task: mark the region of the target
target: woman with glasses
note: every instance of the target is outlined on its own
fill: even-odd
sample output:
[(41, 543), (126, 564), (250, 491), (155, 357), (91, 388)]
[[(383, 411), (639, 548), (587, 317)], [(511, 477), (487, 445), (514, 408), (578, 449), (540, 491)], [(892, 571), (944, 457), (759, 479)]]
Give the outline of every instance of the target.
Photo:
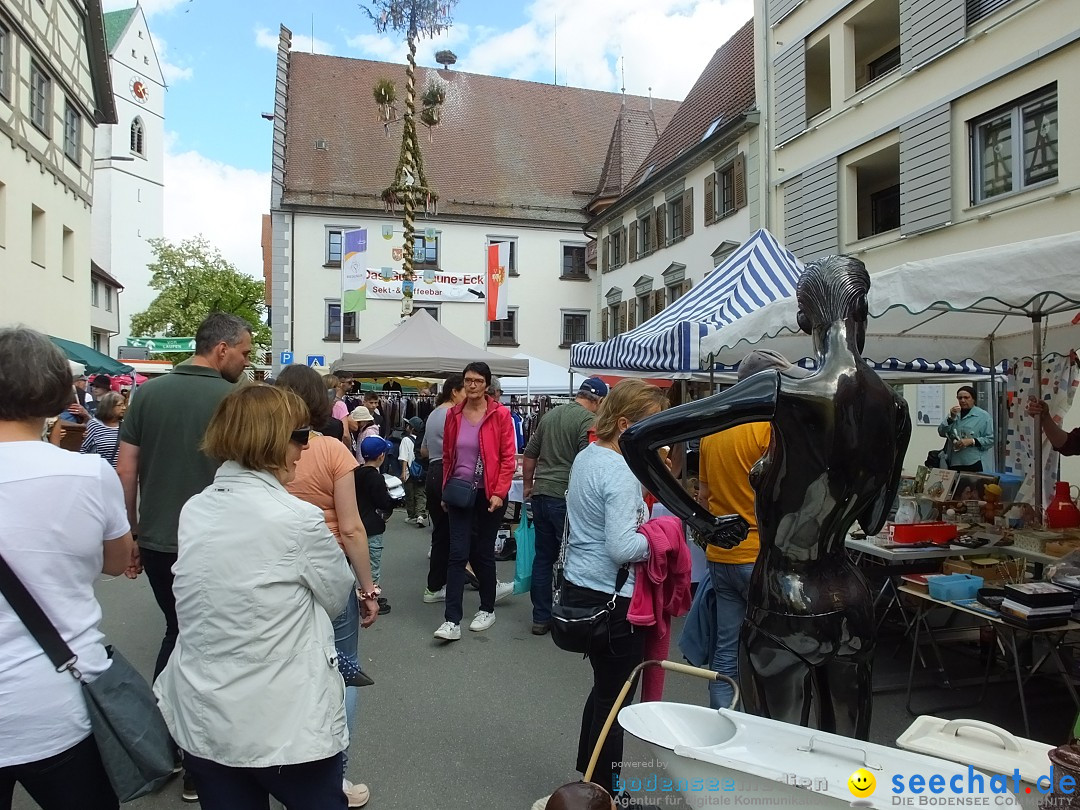
[(127, 408), (127, 402), (119, 393), (110, 392), (101, 396), (97, 401), (94, 415), (87, 424), (80, 452), (84, 454), (96, 454), (107, 460), (115, 470), (117, 462), (119, 438), (119, 427)]
[[(648, 558), (649, 542), (637, 530), (649, 517), (640, 484), (625, 462), (619, 442), (621, 435), (633, 424), (663, 410), (668, 403), (663, 390), (637, 379), (627, 379), (614, 386), (599, 406), (595, 424), (597, 440), (579, 453), (572, 464), (566, 503), (569, 530), (565, 550), (562, 601), (572, 606), (598, 606), (608, 603), (615, 596), (608, 637), (603, 642), (595, 641), (587, 654), (593, 671), (593, 686), (583, 708), (577, 753), (577, 770), (585, 773), (600, 733), (619, 692), (635, 666), (643, 661), (645, 634), (628, 623), (627, 613), (634, 587), (635, 576), (632, 564)], [(607, 737), (591, 780), (615, 794), (623, 754), (623, 731), (616, 720)]]
[[(288, 492), (321, 509), (326, 523), (347, 557), (360, 584), (361, 602), (354, 597), (347, 602), (342, 612), (333, 621), (335, 642), (346, 673), (351, 675), (346, 693), (346, 715), (350, 732), (355, 729), (359, 685), (370, 682), (357, 666), (359, 629), (373, 623), (378, 613), (377, 595), (371, 572), (367, 535), (360, 515), (356, 497), (355, 474), (358, 463), (349, 450), (338, 440), (312, 431), (309, 448), (297, 465), (295, 477), (287, 484)], [(311, 424), (324, 424), (330, 407), (319, 374), (307, 366), (291, 365), (283, 369), (274, 385), (296, 393), (307, 407)], [(351, 807), (362, 807), (370, 798), (369, 788), (361, 783), (354, 784), (345, 779), (343, 769), (343, 785)]]
[[(460, 640), (460, 623), (463, 616), (463, 594), (466, 577), (465, 563), (470, 563), (479, 583), (480, 607), (469, 626), (473, 632), (487, 631), (495, 622), (494, 606), (497, 601), (513, 592), (512, 583), (501, 587), (497, 581), (494, 549), (497, 532), (503, 518), (515, 466), (516, 438), (510, 412), (487, 394), (492, 372), (485, 362), (467, 364), (463, 372), (465, 399), (447, 412), (443, 438), (443, 503), (449, 518), (450, 538), (446, 584), (445, 621), (434, 633), (435, 638), (446, 641)], [(447, 487), (452, 487), (467, 496), (453, 503)]]
[(310, 438), (307, 407), (294, 393), (257, 383), (242, 387), (222, 399), (207, 429), (202, 450), (222, 463), (209, 487), (186, 502), (178, 522), (179, 555), (173, 571), (179, 634), (174, 652), (155, 685), (163, 715), (196, 784), (203, 810), (266, 807), (271, 795), (293, 810), (348, 807), (341, 785), (343, 753), (348, 744), (344, 707), (344, 684), (334, 664), (336, 658), (331, 621), (355, 597), (353, 575), (320, 511), (286, 491)]

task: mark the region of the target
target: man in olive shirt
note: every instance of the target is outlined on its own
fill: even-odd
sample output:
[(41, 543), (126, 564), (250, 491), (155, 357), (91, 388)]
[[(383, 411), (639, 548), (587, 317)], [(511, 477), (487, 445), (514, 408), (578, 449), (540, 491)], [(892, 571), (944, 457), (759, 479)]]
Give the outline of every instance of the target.
[(609, 393), (606, 383), (598, 377), (590, 377), (583, 382), (573, 402), (553, 409), (542, 417), (524, 450), (523, 467), (523, 494), (526, 501), (531, 499), (535, 534), (535, 554), (532, 572), (531, 597), (533, 608), (532, 634), (542, 635), (550, 631), (552, 598), (552, 567), (559, 554), (566, 514), (566, 493), (572, 464), (577, 455), (588, 443), (588, 432), (601, 401)]
[(162, 672), (175, 645), (178, 631), (174, 597), (172, 567), (177, 558), (177, 530), (180, 511), (188, 499), (210, 485), (219, 464), (199, 450), (205, 430), (219, 402), (230, 392), (243, 373), (251, 351), (251, 326), (235, 315), (213, 313), (200, 325), (195, 340), (195, 356), (163, 377), (152, 379), (136, 390), (121, 427), (117, 471), (123, 485), (129, 519), (137, 544), (128, 575), (134, 577), (144, 569), (167, 624), (154, 669), (154, 679)]

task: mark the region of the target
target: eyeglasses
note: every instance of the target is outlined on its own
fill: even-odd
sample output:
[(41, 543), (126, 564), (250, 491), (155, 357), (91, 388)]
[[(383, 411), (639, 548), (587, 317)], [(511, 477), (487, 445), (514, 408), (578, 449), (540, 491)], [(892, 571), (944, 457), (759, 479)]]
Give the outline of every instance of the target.
[(475, 387), (477, 386), (486, 385), (486, 381), (482, 378), (464, 378), (464, 385), (468, 387)]
[(312, 430), (310, 426), (305, 426), (292, 431), (290, 435), (290, 440), (302, 446), (306, 446), (309, 443), (311, 431)]

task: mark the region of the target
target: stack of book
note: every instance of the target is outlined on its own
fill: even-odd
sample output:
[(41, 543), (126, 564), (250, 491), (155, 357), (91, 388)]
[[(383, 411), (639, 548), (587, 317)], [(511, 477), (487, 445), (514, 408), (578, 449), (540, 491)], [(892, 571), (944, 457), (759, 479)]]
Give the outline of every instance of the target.
[(1033, 582), (1020, 584), (1008, 584), (1004, 585), (1005, 597), (999, 611), (1003, 620), (1027, 629), (1041, 629), (1063, 625), (1069, 620), (1076, 597), (1075, 593), (1066, 588), (1047, 582)]

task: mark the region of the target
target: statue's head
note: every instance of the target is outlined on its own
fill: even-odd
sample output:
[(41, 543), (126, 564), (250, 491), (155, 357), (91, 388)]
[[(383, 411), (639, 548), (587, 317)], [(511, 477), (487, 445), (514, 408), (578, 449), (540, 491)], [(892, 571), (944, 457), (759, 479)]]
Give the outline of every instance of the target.
[(798, 325), (806, 334), (812, 334), (816, 328), (826, 327), (835, 322), (853, 320), (859, 325), (858, 346), (862, 348), (868, 314), (867, 297), (870, 285), (870, 278), (863, 262), (851, 256), (838, 255), (824, 257), (807, 264), (797, 284), (796, 296), (799, 308), (797, 316)]

